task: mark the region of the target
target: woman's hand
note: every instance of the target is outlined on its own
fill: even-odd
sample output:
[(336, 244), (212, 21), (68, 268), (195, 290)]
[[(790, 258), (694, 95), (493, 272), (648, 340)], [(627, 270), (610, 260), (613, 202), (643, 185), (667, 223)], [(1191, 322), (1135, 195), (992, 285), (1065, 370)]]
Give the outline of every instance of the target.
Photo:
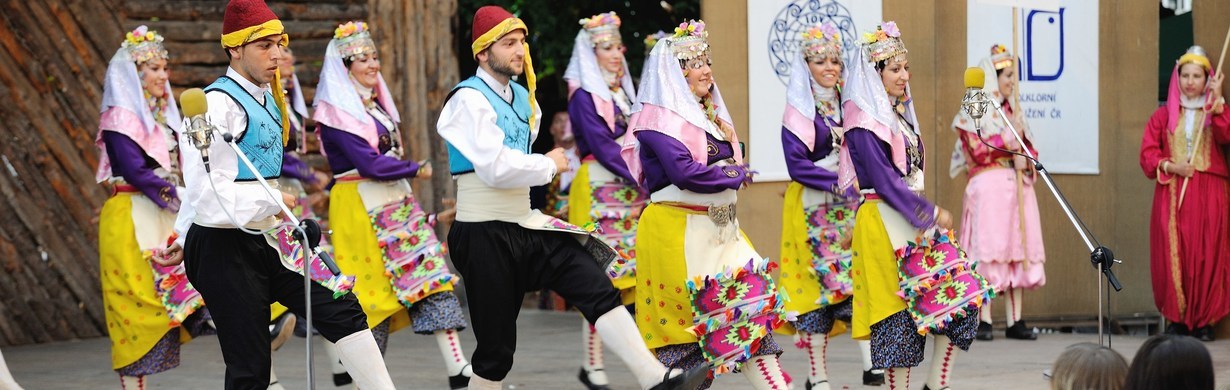
[(1187, 163), (1171, 162), (1165, 166), (1167, 172), (1172, 174), (1181, 176), (1186, 178), (1193, 176), (1196, 170), (1193, 165)]
[(935, 220), (938, 227), (943, 229), (950, 230), (953, 228), (953, 218), (950, 212), (942, 208), (938, 208), (938, 212)]
[(420, 163), (420, 166), (415, 176), (415, 179), (425, 180), (431, 178), (433, 173), (432, 165), (429, 162), (425, 161)]
[(162, 266), (174, 266), (183, 262), (183, 254), (182, 247), (177, 243), (175, 243), (170, 246), (161, 250), (161, 256), (154, 256), (153, 258), (154, 262)]

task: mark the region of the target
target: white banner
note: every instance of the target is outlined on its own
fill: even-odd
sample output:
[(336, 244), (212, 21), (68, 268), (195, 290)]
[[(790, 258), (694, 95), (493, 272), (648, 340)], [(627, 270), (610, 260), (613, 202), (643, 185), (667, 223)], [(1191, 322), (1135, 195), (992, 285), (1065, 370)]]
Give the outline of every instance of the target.
[[(1099, 174), (1098, 121), (1099, 97), (1099, 32), (1098, 0), (1060, 0), (1058, 12), (1025, 8), (1019, 9), (1017, 54), (1021, 59), (1018, 69), (1020, 78), (1020, 99), (1023, 111), (1035, 136), (1040, 159), (1052, 173)], [(1012, 7), (983, 3), (988, 0), (968, 0), (967, 41), (967, 63), (973, 66), (990, 54), (991, 45), (1002, 44), (1012, 50)]]
[(882, 13), (881, 0), (759, 0), (748, 2), (748, 19), (749, 121), (749, 159), (752, 168), (759, 172), (756, 182), (789, 181), (781, 145), (782, 117), (786, 104), (785, 97), (791, 62), (798, 54), (801, 34), (809, 27), (824, 22), (830, 22), (838, 27), (847, 51), (856, 50), (861, 32), (873, 30), (880, 22)]

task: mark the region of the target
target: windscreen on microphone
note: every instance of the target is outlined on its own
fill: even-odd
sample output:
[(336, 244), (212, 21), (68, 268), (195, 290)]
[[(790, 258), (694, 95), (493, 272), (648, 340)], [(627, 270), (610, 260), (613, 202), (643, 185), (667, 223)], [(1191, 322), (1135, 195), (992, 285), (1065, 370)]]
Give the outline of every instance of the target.
[(965, 70), (964, 77), (964, 84), (965, 88), (975, 88), (980, 89), (984, 87), (985, 81), (985, 72), (979, 67), (970, 67)]
[(182, 106), (182, 112), (185, 117), (192, 118), (206, 113), (207, 109), (207, 103), (205, 94), (201, 88), (192, 88), (186, 90), (181, 93), (179, 100)]

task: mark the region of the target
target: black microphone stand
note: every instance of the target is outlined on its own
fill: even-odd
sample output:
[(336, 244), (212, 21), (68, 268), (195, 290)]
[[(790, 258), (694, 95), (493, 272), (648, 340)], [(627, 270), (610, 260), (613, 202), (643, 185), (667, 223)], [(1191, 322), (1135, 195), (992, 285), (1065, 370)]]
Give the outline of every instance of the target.
[[(1032, 162), (1036, 171), (1046, 184), (1068, 218), (1081, 237), (1090, 253), (1091, 264), (1098, 270), (1115, 291), (1122, 291), (1122, 286), (1111, 268), (1116, 263), (1121, 263), (1109, 248), (1104, 247), (1088, 227), (1072, 209), (1070, 204), (1054, 182), (1050, 173), (1025, 145), (1024, 140), (1003, 111), (1002, 106), (989, 100), (980, 88), (973, 96), (967, 94), (962, 106), (965, 113), (973, 118), (978, 137), (983, 144), (995, 150), (1023, 157)], [(1003, 149), (987, 143), (983, 136), (979, 122), (989, 107), (993, 106), (1001, 118), (1005, 118), (1005, 122), (1016, 141), (1022, 146), (1024, 153)], [(1106, 308), (1103, 307), (1103, 294), (1104, 288), (1103, 277), (1098, 277), (1098, 330), (1099, 344), (1110, 347), (1111, 343), (1109, 335), (1104, 332), (1104, 312), (1109, 309), (1109, 290), (1105, 295)]]

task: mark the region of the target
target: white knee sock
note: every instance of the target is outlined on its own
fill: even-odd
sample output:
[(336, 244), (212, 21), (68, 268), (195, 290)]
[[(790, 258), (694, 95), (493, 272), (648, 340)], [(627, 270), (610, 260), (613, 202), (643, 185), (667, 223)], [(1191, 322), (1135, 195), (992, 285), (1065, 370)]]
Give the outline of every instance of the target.
[(585, 354), (582, 367), (587, 375), (587, 379), (592, 383), (596, 385), (609, 385), (609, 379), (603, 370), (604, 369), (602, 339), (596, 334), (593, 326), (583, 319), (582, 323), (583, 333), (583, 343), (585, 350)]
[(808, 375), (808, 382), (816, 386), (812, 389), (827, 390), (830, 388), (828, 382), (826, 360), (826, 353), (828, 341), (828, 334), (811, 334), (799, 332), (806, 348), (810, 367)]
[(934, 335), (935, 342), (933, 350), (933, 357), (931, 363), (931, 368), (929, 377), (927, 381), (927, 385), (930, 389), (937, 390), (947, 387), (949, 383), (951, 373), (955, 358), (955, 347), (947, 336), (939, 335)]
[(145, 376), (120, 376), (122, 390), (145, 390), (146, 386), (145, 380)]
[(660, 383), (668, 370), (649, 350), (640, 334), (634, 320), (624, 307), (617, 307), (600, 316), (594, 323), (595, 330), (609, 349), (622, 360), (632, 372), (641, 388), (648, 388)]
[(502, 381), (492, 381), (482, 378), (477, 375), (472, 375), (468, 385), (468, 390), (502, 390)]
[(873, 366), (871, 358), (871, 349), (869, 340), (859, 340), (857, 341), (862, 356), (863, 368), (864, 371), (872, 371)]
[(1008, 312), (1008, 326), (1010, 327), (1020, 320), (1023, 294), (1023, 288), (1015, 288), (1009, 290), (1008, 299), (1009, 297), (1010, 304), (1006, 305)]
[(346, 373), (345, 367), (341, 362), (336, 345), (321, 337), (321, 348), (330, 362), (331, 374), (339, 374)]
[(980, 309), (980, 321), (985, 323), (992, 324), (991, 300), (985, 300), (983, 305)]
[(19, 384), (14, 380), (1, 353), (0, 356), (0, 390), (23, 390)]
[(342, 338), (335, 343), (337, 352), (343, 364), (353, 379), (356, 386), (365, 390), (374, 390), (395, 389), (382, 355), (369, 328)]
[(275, 372), (271, 366), (270, 375), (270, 385), (268, 386), (268, 390), (286, 390), (279, 382)]
[(778, 358), (773, 355), (762, 355), (753, 357), (744, 363), (741, 370), (754, 389), (759, 390), (786, 390), (790, 388), (785, 374), (781, 368)]
[(909, 390), (910, 372), (910, 367), (893, 367), (885, 370), (886, 377), (886, 381), (889, 390)]
[(463, 375), (468, 377), (472, 377), (472, 371), (461, 347), (460, 340), (455, 329), (448, 329), (434, 332), (437, 343), (446, 364), (447, 372), (449, 376)]

